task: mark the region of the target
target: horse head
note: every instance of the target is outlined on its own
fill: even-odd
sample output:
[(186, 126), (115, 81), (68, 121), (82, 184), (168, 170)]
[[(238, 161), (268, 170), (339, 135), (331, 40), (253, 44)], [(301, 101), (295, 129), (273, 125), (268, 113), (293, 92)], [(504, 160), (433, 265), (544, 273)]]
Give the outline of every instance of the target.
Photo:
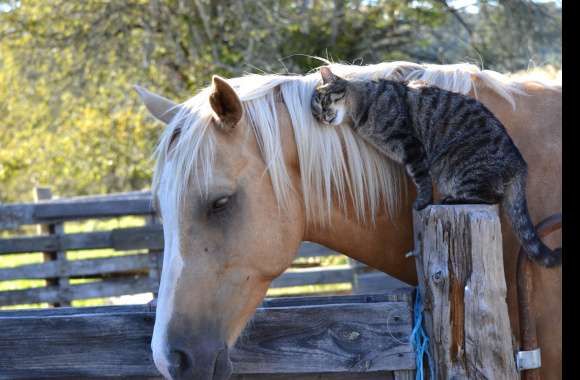
[[(248, 122), (248, 117), (236, 92), (224, 79), (214, 76), (212, 87), (193, 98), (191, 102), (179, 105), (143, 89), (137, 89), (150, 113), (168, 125), (159, 145), (157, 166), (154, 182), (154, 201), (164, 226), (164, 257), (152, 345), (155, 364), (163, 375), (171, 379), (189, 379), (220, 380), (229, 378), (233, 368), (227, 353), (263, 299), (272, 280), (283, 272), (293, 261), (303, 236), (304, 216), (298, 193), (292, 192), (285, 194), (284, 212), (280, 211), (279, 204), (257, 141)], [(291, 160), (297, 160), (295, 151), (283, 152), (290, 182), (298, 177)]]

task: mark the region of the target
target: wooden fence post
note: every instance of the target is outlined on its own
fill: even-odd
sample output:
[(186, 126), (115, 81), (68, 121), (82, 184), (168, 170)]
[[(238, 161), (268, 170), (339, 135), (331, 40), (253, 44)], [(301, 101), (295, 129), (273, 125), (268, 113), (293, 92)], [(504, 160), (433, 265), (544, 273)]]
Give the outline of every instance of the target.
[(435, 205), (413, 214), (416, 261), (420, 290), (425, 312), (425, 328), (430, 338), (430, 349), (436, 368), (436, 379), (496, 379), (513, 380), (518, 379), (514, 358), (514, 351), (506, 301), (506, 287), (503, 265), (501, 231), (497, 205), (469, 205), (447, 206)]
[[(58, 307), (71, 305), (70, 301), (66, 295), (66, 293), (69, 287), (69, 278), (62, 276), (55, 278), (46, 280), (48, 286), (53, 286), (58, 287), (58, 290), (60, 301), (52, 304), (52, 306)], [(66, 252), (58, 250), (56, 251), (43, 251), (44, 261), (56, 261), (61, 273), (62, 273), (66, 265)], [(38, 233), (45, 235), (64, 235), (64, 223), (60, 222), (59, 223), (40, 225), (38, 227)], [(51, 189), (46, 187), (36, 187), (33, 194), (36, 202), (52, 199)]]

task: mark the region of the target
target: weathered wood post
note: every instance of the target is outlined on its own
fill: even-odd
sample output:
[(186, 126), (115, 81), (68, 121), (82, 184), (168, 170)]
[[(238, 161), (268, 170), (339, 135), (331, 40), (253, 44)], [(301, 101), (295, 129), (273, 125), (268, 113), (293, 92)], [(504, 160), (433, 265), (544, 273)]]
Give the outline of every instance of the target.
[[(66, 294), (69, 288), (69, 278), (62, 275), (57, 278), (46, 280), (47, 284), (57, 287), (60, 301), (51, 305), (57, 307), (62, 306), (70, 306), (71, 304)], [(54, 251), (47, 251), (43, 252), (43, 256), (44, 261), (56, 261), (59, 271), (61, 274), (65, 271), (66, 263), (66, 252), (61, 250)], [(58, 235), (64, 235), (64, 223), (60, 222), (52, 224), (42, 225), (38, 226), (38, 232), (41, 234)], [(33, 194), (36, 202), (52, 199), (51, 189), (46, 187), (36, 187)]]
[(436, 366), (436, 378), (441, 380), (456, 379), (494, 379), (513, 380), (518, 379), (514, 358), (506, 298), (506, 286), (503, 267), (501, 231), (497, 205), (465, 205), (451, 206), (433, 205), (420, 212), (413, 212), (416, 261), (420, 290), (425, 312), (424, 318), (426, 331), (430, 338), (430, 350)]

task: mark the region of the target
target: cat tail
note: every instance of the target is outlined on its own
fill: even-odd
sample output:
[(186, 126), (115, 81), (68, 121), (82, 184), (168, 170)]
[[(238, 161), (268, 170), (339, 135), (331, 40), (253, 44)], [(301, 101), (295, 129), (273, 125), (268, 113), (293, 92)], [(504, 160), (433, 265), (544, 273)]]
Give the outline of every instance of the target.
[(526, 200), (526, 185), (527, 171), (523, 170), (522, 172), (515, 176), (506, 188), (502, 205), (512, 225), (514, 231), (521, 245), (526, 252), (529, 258), (544, 267), (553, 267), (561, 264), (561, 248), (552, 250), (542, 242), (537, 233), (529, 215)]

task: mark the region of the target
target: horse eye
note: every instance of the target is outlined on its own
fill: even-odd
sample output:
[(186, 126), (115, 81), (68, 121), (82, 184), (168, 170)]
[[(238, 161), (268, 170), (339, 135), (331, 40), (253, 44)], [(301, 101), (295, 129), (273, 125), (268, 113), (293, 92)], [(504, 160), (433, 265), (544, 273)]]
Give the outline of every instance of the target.
[(211, 206), (211, 210), (214, 211), (219, 211), (225, 208), (227, 205), (230, 199), (230, 197), (228, 196), (224, 196), (214, 201)]

